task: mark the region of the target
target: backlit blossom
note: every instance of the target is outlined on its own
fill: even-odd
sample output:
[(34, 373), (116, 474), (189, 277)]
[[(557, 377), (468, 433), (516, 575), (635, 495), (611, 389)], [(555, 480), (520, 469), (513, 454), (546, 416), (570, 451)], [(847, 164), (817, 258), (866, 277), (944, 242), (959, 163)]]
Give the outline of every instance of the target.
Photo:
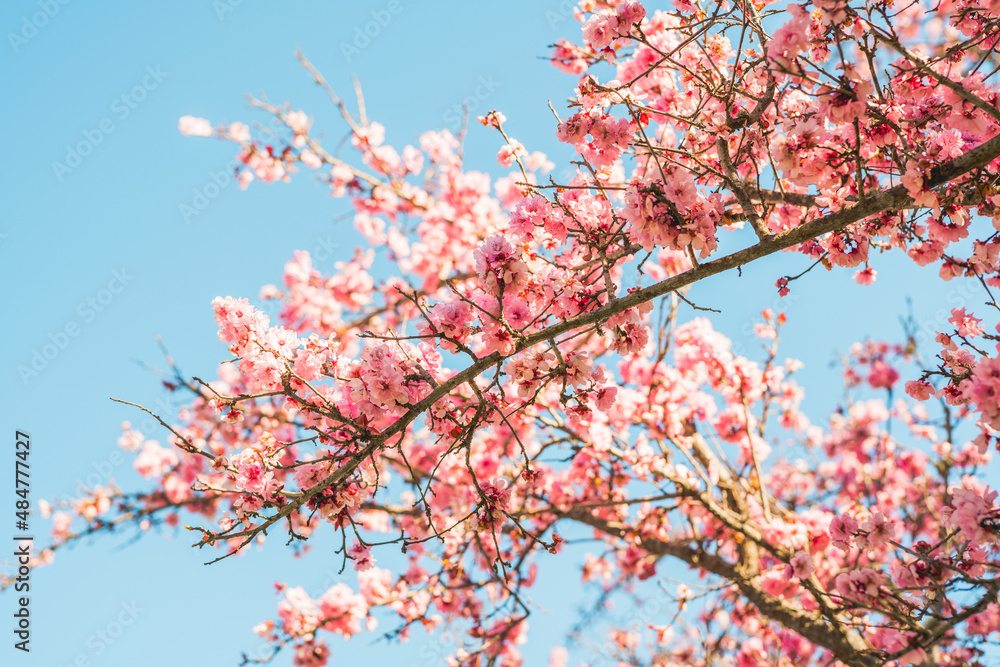
[(200, 136), (207, 137), (212, 136), (214, 132), (211, 123), (206, 119), (187, 115), (180, 118), (178, 125), (181, 134), (188, 136)]

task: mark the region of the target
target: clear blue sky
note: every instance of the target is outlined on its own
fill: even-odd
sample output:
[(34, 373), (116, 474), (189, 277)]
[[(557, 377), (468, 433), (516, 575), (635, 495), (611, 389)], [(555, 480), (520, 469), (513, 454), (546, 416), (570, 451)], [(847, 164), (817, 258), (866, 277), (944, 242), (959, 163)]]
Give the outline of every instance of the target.
[[(154, 337), (159, 334), (185, 372), (208, 377), (228, 354), (216, 338), (209, 302), (217, 295), (256, 297), (262, 284), (279, 282), (283, 265), (296, 249), (338, 246), (322, 270), (351, 255), (358, 237), (341, 217), (349, 208), (304, 174), (289, 184), (223, 188), (200, 215), (185, 223), (178, 208), (191, 202), (233, 158), (232, 144), (180, 136), (176, 119), (188, 113), (218, 122), (267, 120), (247, 109), (244, 95), (261, 93), (307, 111), (331, 144), (340, 140), (345, 129), (336, 112), (293, 58), (298, 46), (346, 97), (355, 73), (364, 87), (369, 116), (386, 126), (388, 141), (402, 147), (427, 129), (456, 128), (455, 120), (463, 99), (505, 112), (513, 136), (564, 166), (567, 152), (556, 143), (548, 99), (561, 109), (575, 82), (540, 59), (558, 37), (578, 38), (578, 24), (567, 15), (568, 2), (427, 3), (399, 0), (402, 10), (358, 53), (343, 50), (388, 2), (294, 2), (176, 0), (170, 3), (14, 1), (0, 7), (0, 63), (6, 94), (2, 113), (8, 157), (0, 163), (6, 206), (0, 221), (0, 272), (4, 284), (0, 336), (4, 448), (0, 462), (0, 497), (12, 503), (14, 429), (31, 432), (32, 500), (70, 496), (78, 481), (113, 462), (120, 421), (141, 422), (140, 414), (108, 400), (112, 396), (153, 406), (169, 398), (136, 360), (163, 366)], [(317, 590), (336, 566), (323, 539), (305, 559), (293, 560), (276, 538), (263, 550), (207, 568), (208, 553), (189, 549), (190, 537), (151, 534), (130, 545), (128, 532), (80, 545), (33, 575), (33, 649), (28, 660), (10, 647), (12, 596), (0, 597), (0, 663), (67, 666), (82, 656), (93, 665), (237, 664), (240, 652), (260, 646), (250, 627), (274, 614), (273, 580)], [(755, 343), (749, 328), (762, 307), (784, 308), (790, 316), (784, 353), (806, 361), (807, 410), (817, 419), (837, 401), (839, 382), (828, 362), (853, 341), (872, 335), (898, 339), (906, 294), (914, 296), (917, 316), (930, 330), (944, 325), (944, 310), (967, 298), (951, 286), (939, 286), (933, 272), (900, 261), (878, 262), (879, 278), (873, 288), (858, 288), (848, 272), (818, 272), (793, 285), (793, 297), (778, 302), (773, 280), (805, 267), (800, 257), (787, 257), (745, 268), (742, 279), (726, 274), (698, 287), (698, 304), (724, 310), (713, 322), (749, 350)], [(542, 662), (555, 635), (569, 624), (566, 590), (578, 590), (576, 578), (547, 564), (541, 572), (551, 580), (539, 599), (556, 613), (533, 621), (534, 641), (524, 649), (530, 665)], [(372, 635), (333, 644), (335, 655), (406, 665), (435, 665), (414, 645), (371, 647)], [(496, 136), (475, 124), (466, 146), (467, 167), (499, 174)], [(69, 325), (76, 333), (37, 376), (24, 381), (17, 370)], [(133, 622), (103, 650), (95, 635), (117, 619), (126, 604), (141, 608)], [(125, 490), (144, 489), (127, 456), (111, 473)], [(67, 148), (83, 141), (96, 144), (89, 154), (67, 164)], [(2, 512), (0, 541), (14, 534), (12, 512)], [(291, 664), (287, 654), (273, 664)]]

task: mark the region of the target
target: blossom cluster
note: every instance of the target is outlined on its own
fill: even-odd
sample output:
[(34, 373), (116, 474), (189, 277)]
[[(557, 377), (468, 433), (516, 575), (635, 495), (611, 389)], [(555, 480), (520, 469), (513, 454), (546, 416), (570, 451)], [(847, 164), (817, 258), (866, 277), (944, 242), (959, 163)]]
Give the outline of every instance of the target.
[[(284, 128), (258, 139), (243, 122), (217, 126), (193, 115), (179, 119), (181, 133), (236, 143), (241, 185), (289, 180), (303, 166), (318, 173), (333, 196), (346, 198), (365, 246), (327, 267), (320, 253), (297, 252), (260, 298), (280, 304), (279, 324), (246, 299), (219, 296), (212, 304), (219, 337), (233, 357), (211, 383), (173, 378), (167, 388), (192, 395), (161, 444), (126, 425), (120, 442), (154, 490), (134, 496), (100, 485), (60, 508), (46, 504), (57, 546), (130, 518), (142, 528), (178, 525), (182, 511), (205, 519), (201, 542), (233, 555), (280, 529), (300, 552), (317, 530), (337, 531), (338, 555), (356, 571), (357, 587), (341, 582), (316, 595), (281, 584), (276, 618), (255, 629), (276, 647), (291, 646), (295, 665), (330, 664), (329, 635), (350, 638), (390, 618), (401, 640), (415, 627), (468, 629), (450, 664), (519, 664), (529, 629), (525, 596), (544, 576), (547, 558), (586, 543), (579, 577), (610, 600), (664, 574), (670, 557), (715, 581), (701, 594), (681, 585), (671, 595), (680, 632), (658, 620), (610, 628), (608, 647), (623, 664), (870, 664), (973, 663), (1000, 631), (1000, 504), (986, 473), (1000, 437), (1000, 334), (991, 289), (1000, 286), (1000, 116), (995, 75), (983, 67), (1000, 35), (998, 3), (914, 2), (905, 7), (826, 0), (765, 9), (765, 2), (705, 4), (676, 0), (670, 10), (650, 10), (634, 0), (583, 1), (575, 11), (583, 39), (555, 43), (552, 64), (577, 78), (574, 92), (552, 133), (575, 150), (574, 169), (544, 183), (552, 162), (508, 133), (499, 110), (483, 114), (479, 131), (498, 135), (501, 177), (467, 169), (460, 137), (434, 130), (401, 149), (390, 144), (385, 127), (344, 108), (354, 160), (322, 147), (305, 112), (254, 101)], [(725, 270), (745, 297), (744, 265), (785, 249), (805, 265), (798, 276), (769, 276), (761, 291), (784, 297), (812, 267), (851, 272), (859, 290), (874, 283), (890, 253), (975, 291), (933, 324), (933, 362), (915, 330), (900, 344), (864, 340), (845, 355), (843, 404), (822, 424), (807, 417), (798, 361), (777, 356), (787, 317), (774, 306), (745, 328), (762, 352), (750, 355), (709, 316), (685, 317), (700, 295), (691, 285)], [(379, 542), (397, 542), (406, 564), (394, 572), (376, 566)]]

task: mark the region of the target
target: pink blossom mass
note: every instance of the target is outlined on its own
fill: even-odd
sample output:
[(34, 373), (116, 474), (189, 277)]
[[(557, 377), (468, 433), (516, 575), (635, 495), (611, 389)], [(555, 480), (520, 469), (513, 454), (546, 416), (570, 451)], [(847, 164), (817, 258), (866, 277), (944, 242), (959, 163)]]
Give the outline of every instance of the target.
[[(253, 122), (181, 117), (181, 134), (229, 142), (242, 188), (318, 177), (323, 192), (344, 200), (363, 245), (324, 265), (314, 252), (297, 251), (259, 294), (221, 295), (203, 308), (217, 328), (218, 373), (171, 380), (180, 408), (155, 442), (125, 424), (121, 441), (147, 485), (139, 494), (97, 486), (52, 513), (52, 551), (130, 519), (180, 525), (217, 569), (223, 605), (230, 560), (257, 545), (306, 553), (316, 532), (330, 535), (337, 551), (323, 556), (340, 577), (326, 590), (307, 593), (304, 573), (279, 584), (274, 616), (254, 631), (300, 666), (339, 665), (337, 643), (360, 635), (405, 641), (418, 632), (444, 642), (449, 666), (522, 665), (527, 642), (543, 642), (551, 665), (888, 665), (987, 666), (1000, 657), (1000, 507), (994, 458), (1000, 447), (1000, 58), (1000, 2), (843, 0), (642, 3), (586, 0), (573, 9), (575, 38), (556, 41), (548, 57), (566, 83), (539, 103), (539, 117), (568, 158), (558, 166), (510, 128), (524, 126), (510, 111), (485, 113), (468, 129), (494, 143), (478, 165), (464, 152), (464, 133), (432, 128), (407, 145), (346, 98), (337, 109), (345, 127), (322, 127), (332, 115), (253, 99), (274, 132)], [(810, 284), (844, 277), (843, 298), (893, 284), (899, 263), (921, 267), (926, 280), (968, 285), (973, 296), (934, 305), (940, 316), (890, 340), (842, 341), (837, 408), (818, 418), (800, 362), (785, 355), (783, 299), (810, 297)], [(543, 606), (531, 601), (557, 567), (608, 602), (590, 632), (599, 655), (586, 658), (533, 627)], [(774, 303), (745, 325), (754, 347), (734, 344), (713, 317), (712, 308), (738, 307), (749, 289)], [(698, 282), (733, 285), (731, 303), (705, 303)], [(903, 300), (882, 307), (906, 314)]]

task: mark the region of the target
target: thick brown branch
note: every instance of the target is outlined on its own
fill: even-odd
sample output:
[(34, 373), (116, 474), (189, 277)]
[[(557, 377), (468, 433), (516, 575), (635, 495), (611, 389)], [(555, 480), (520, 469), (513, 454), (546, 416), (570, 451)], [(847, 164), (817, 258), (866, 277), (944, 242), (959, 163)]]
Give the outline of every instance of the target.
[[(657, 556), (671, 556), (730, 581), (739, 588), (741, 593), (763, 614), (815, 644), (826, 648), (842, 662), (853, 667), (873, 667), (879, 663), (867, 642), (858, 634), (843, 626), (837, 627), (815, 614), (811, 614), (788, 602), (765, 593), (755, 581), (742, 576), (738, 567), (713, 554), (707, 553), (686, 543), (645, 538), (640, 541), (641, 548)], [(628, 529), (596, 517), (586, 510), (573, 509), (561, 516), (586, 524), (608, 535), (623, 537), (628, 534)]]
[(730, 156), (727, 139), (719, 138), (716, 143), (720, 164), (724, 178), (730, 187), (759, 240), (763, 240), (771, 236), (758, 214), (747, 192), (743, 187)]
[[(853, 223), (888, 210), (897, 210), (913, 203), (904, 186), (899, 185), (872, 196), (860, 203), (807, 223), (781, 234), (768, 237), (754, 245), (721, 258), (708, 262), (648, 287), (636, 290), (597, 309), (557, 323), (523, 337), (518, 343), (515, 353), (568, 332), (603, 321), (614, 315), (713, 275), (726, 271), (830, 232), (840, 230)], [(506, 357), (494, 352), (441, 383), (422, 400), (411, 406), (406, 413), (384, 431), (374, 436), (359, 453), (317, 485), (306, 491), (253, 531), (246, 531), (247, 543), (257, 531), (267, 529), (331, 485), (350, 476), (361, 462), (394, 436), (400, 434), (425, 411), (459, 386), (473, 380), (488, 369), (502, 363)], [(933, 168), (925, 182), (926, 188), (934, 188), (949, 182), (975, 169), (983, 167), (1000, 155), (1000, 135), (956, 158)]]
[[(611, 316), (706, 278), (834, 231), (841, 230), (853, 223), (889, 210), (899, 210), (913, 203), (904, 186), (899, 185), (871, 196), (865, 201), (768, 238), (752, 246), (709, 262), (645, 288), (638, 289), (602, 307), (558, 323), (527, 336), (518, 346), (519, 350), (581, 327), (605, 320)], [(925, 183), (925, 187), (934, 188), (947, 183), (975, 169), (982, 168), (1000, 155), (1000, 136), (996, 136), (964, 154), (933, 168)], [(501, 356), (495, 354), (486, 359), (495, 357), (498, 362)]]

